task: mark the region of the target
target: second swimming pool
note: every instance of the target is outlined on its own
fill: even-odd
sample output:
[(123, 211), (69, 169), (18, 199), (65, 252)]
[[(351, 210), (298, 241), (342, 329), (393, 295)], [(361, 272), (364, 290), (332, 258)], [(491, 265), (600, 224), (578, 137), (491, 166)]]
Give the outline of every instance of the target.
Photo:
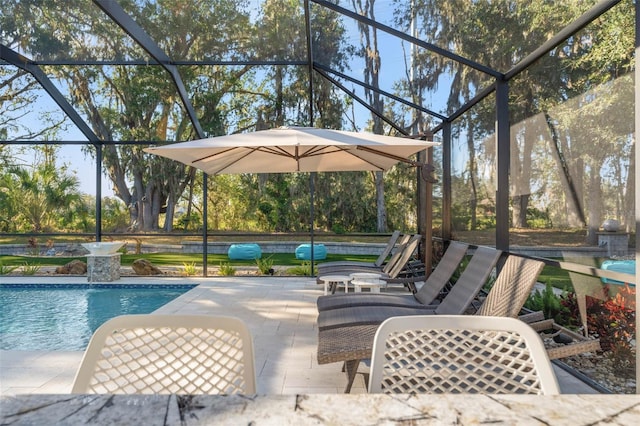
[(60, 351), (83, 351), (94, 331), (107, 320), (119, 315), (150, 313), (196, 286), (192, 284), (164, 285), (147, 284), (143, 285), (88, 284), (86, 285), (0, 285), (0, 350)]

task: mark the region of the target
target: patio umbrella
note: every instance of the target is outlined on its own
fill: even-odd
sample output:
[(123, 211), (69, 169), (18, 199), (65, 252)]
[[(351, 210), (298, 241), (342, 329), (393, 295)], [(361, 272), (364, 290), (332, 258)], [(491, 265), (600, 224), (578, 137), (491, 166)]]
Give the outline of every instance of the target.
[[(146, 152), (169, 158), (199, 169), (208, 174), (263, 173), (367, 171), (385, 171), (399, 162), (405, 162), (422, 167), (428, 177), (431, 170), (430, 166), (411, 161), (408, 157), (437, 143), (408, 138), (394, 137), (361, 132), (353, 132), (306, 127), (281, 127), (273, 129), (228, 135), (147, 148)], [(313, 239), (313, 225), (310, 233)], [(311, 226), (313, 223), (313, 208), (312, 213)], [(313, 263), (313, 251), (311, 257)]]
[(400, 161), (413, 163), (408, 157), (435, 144), (433, 142), (365, 133), (302, 127), (282, 127), (274, 129), (209, 138), (155, 147), (145, 149), (147, 152), (176, 160), (204, 171), (209, 174), (319, 172), (360, 171), (385, 171)]

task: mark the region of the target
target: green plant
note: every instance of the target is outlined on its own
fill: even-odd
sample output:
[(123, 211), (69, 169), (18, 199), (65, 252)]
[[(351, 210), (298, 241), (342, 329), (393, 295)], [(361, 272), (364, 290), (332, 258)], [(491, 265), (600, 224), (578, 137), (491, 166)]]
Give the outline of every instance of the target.
[(18, 266), (11, 266), (0, 263), (0, 275), (6, 275), (12, 272), (18, 268)]
[(183, 270), (185, 275), (188, 276), (192, 276), (197, 274), (198, 273), (198, 269), (196, 267), (196, 263), (194, 262), (189, 263), (185, 262), (183, 264)]
[(311, 272), (311, 262), (309, 261), (303, 261), (301, 265), (291, 268), (289, 268), (286, 272), (292, 275), (306, 276), (315, 275), (317, 274), (317, 267), (314, 267), (314, 272), (313, 274), (309, 273)]
[(537, 290), (532, 294), (529, 297), (525, 305), (525, 307), (534, 311), (543, 311), (545, 318), (552, 319), (559, 321), (560, 317), (566, 309), (562, 304), (560, 296), (556, 295), (550, 281), (547, 281), (543, 291)]
[(273, 263), (272, 255), (268, 257), (263, 259), (263, 258), (256, 259), (256, 264), (261, 275), (272, 275), (274, 274), (273, 265), (274, 261)]
[(37, 264), (33, 264), (25, 263), (22, 267), (22, 274), (25, 275), (34, 275), (40, 270), (41, 266)]
[(221, 262), (220, 265), (219, 270), (219, 274), (223, 276), (231, 276), (235, 275), (236, 271), (236, 269), (227, 262)]

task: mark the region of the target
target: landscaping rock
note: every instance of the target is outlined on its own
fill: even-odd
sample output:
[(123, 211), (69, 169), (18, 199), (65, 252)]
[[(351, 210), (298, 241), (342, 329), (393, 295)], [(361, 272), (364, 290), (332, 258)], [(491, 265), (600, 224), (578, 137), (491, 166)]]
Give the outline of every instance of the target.
[(87, 274), (87, 265), (86, 263), (76, 259), (62, 266), (56, 268), (55, 271), (56, 274), (81, 275)]
[(62, 254), (65, 256), (82, 256), (87, 254), (89, 250), (87, 250), (79, 244), (75, 243), (71, 243), (66, 246)]
[(136, 259), (132, 264), (132, 268), (134, 272), (138, 275), (160, 275), (162, 274), (161, 270), (152, 264), (152, 263), (145, 259)]

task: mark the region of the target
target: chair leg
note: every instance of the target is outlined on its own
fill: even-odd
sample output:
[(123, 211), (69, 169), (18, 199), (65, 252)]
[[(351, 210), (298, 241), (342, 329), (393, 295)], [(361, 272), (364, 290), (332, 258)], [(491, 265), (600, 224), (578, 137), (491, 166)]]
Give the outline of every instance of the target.
[(344, 367), (347, 374), (348, 383), (347, 384), (344, 393), (350, 393), (358, 368), (360, 362), (359, 358), (355, 360), (350, 360), (345, 362)]

